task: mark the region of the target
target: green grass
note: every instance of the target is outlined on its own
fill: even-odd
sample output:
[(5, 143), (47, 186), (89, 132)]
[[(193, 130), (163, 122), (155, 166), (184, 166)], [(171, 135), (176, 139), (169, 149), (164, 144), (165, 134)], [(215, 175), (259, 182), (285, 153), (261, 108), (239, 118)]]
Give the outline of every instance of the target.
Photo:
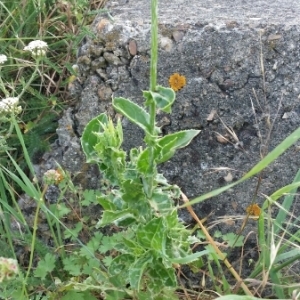
[[(71, 66), (76, 59), (76, 52), (81, 39), (87, 34), (85, 28), (91, 20), (88, 14), (90, 10), (90, 2), (85, 0), (61, 1), (41, 0), (27, 0), (23, 1), (0, 1), (0, 53), (8, 56), (8, 61), (0, 68), (2, 82), (0, 92), (0, 97), (16, 97), (22, 95), (20, 102), (23, 108), (23, 112), (21, 116), (22, 121), (21, 125), (24, 135), (24, 140), (29, 151), (31, 158), (36, 158), (44, 152), (55, 138), (55, 132), (58, 118), (62, 111), (72, 100), (67, 91), (68, 78), (74, 73)], [(36, 64), (29, 52), (22, 50), (31, 40), (43, 40), (48, 44), (49, 48), (47, 55), (40, 63), (35, 73)], [(18, 140), (15, 135), (11, 135), (7, 142), (9, 146), (20, 150)], [(22, 155), (19, 151), (14, 151), (14, 158)], [(26, 85), (30, 80), (30, 86)]]

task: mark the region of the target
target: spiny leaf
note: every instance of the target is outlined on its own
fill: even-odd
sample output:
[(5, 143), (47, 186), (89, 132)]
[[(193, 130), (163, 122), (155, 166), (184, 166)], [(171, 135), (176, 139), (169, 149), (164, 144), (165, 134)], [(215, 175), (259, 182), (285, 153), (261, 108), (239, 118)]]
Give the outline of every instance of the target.
[(171, 107), (175, 100), (175, 93), (173, 89), (160, 86), (157, 86), (155, 92), (149, 91), (145, 91), (144, 90), (143, 95), (146, 99), (146, 105), (152, 103), (150, 102), (154, 101), (158, 109), (160, 109), (165, 112), (167, 113), (171, 113)]
[(142, 276), (144, 272), (148, 265), (152, 262), (153, 258), (152, 252), (150, 251), (148, 252), (147, 252), (136, 260), (135, 261), (130, 267), (129, 270), (129, 279), (131, 287), (131, 288), (139, 290), (141, 285)]
[(107, 115), (103, 113), (98, 116), (92, 119), (86, 126), (83, 133), (81, 138), (81, 142), (82, 148), (87, 158), (87, 162), (89, 163), (96, 162), (98, 157), (96, 152), (94, 148), (98, 142), (98, 137), (93, 133), (96, 132), (102, 132), (103, 130), (103, 125), (107, 124), (108, 120)]
[(135, 216), (135, 212), (133, 210), (127, 209), (120, 212), (121, 211), (104, 211), (102, 217), (100, 221), (98, 222), (96, 227), (99, 228), (108, 225), (112, 223), (118, 224), (125, 221), (134, 222), (136, 218)]
[(132, 122), (141, 128), (146, 132), (150, 134), (151, 134), (150, 115), (141, 107), (130, 100), (120, 97), (118, 98), (114, 98), (113, 101), (113, 105), (116, 110), (121, 113), (125, 116)]
[(187, 130), (181, 131), (167, 135), (157, 140), (157, 142), (156, 151), (160, 152), (158, 156), (157, 163), (161, 163), (166, 161), (172, 157), (175, 153), (176, 150), (185, 147), (191, 142), (194, 137), (200, 133), (200, 130), (196, 130), (192, 129), (191, 130)]
[(164, 228), (163, 222), (163, 218), (153, 218), (153, 219), (149, 221), (146, 225), (141, 225), (138, 230), (137, 232), (137, 236), (138, 240), (143, 247), (147, 249), (154, 249), (159, 252), (162, 252), (164, 247), (163, 243), (165, 239), (166, 232), (166, 228)]

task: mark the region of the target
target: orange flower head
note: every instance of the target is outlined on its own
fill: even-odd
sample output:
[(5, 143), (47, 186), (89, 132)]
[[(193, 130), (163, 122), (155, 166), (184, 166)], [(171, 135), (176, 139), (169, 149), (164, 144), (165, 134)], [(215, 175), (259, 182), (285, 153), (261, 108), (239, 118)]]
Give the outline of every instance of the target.
[(246, 211), (248, 215), (249, 214), (251, 216), (256, 216), (258, 217), (260, 215), (261, 211), (260, 206), (259, 208), (258, 204), (254, 203), (255, 204), (251, 204), (247, 207)]
[(170, 86), (175, 92), (179, 90), (185, 86), (186, 84), (186, 77), (177, 73), (175, 73), (170, 76), (169, 81)]

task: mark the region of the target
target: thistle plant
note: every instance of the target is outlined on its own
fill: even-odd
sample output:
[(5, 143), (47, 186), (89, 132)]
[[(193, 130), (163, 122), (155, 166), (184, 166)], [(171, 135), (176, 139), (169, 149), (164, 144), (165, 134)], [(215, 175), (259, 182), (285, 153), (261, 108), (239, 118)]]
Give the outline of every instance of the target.
[(114, 98), (112, 102), (114, 108), (125, 117), (144, 131), (145, 136), (144, 140), (146, 147), (132, 148), (128, 154), (122, 149), (123, 135), (121, 120), (115, 125), (110, 117), (103, 113), (93, 119), (87, 124), (81, 140), (83, 149), (89, 163), (96, 163), (102, 173), (106, 183), (106, 190), (97, 200), (103, 208), (103, 214), (97, 225), (98, 228), (113, 224), (117, 226), (124, 232), (122, 241), (115, 245), (118, 255), (112, 260), (108, 271), (111, 282), (118, 288), (123, 288), (130, 283), (131, 293), (127, 289), (125, 293), (130, 294), (138, 299), (155, 299), (162, 296), (175, 297), (172, 291), (177, 285), (175, 273), (175, 267), (182, 263), (188, 263), (205, 254), (205, 251), (192, 254), (190, 250), (191, 238), (191, 233), (179, 219), (174, 200), (180, 198), (180, 190), (178, 186), (169, 184), (165, 177), (157, 171), (157, 166), (171, 158), (175, 153), (177, 149), (187, 146), (200, 131), (191, 129), (161, 136), (160, 128), (156, 126), (156, 113), (158, 109), (167, 113), (171, 113), (171, 108), (175, 100), (175, 93), (172, 89), (157, 85), (157, 1), (153, 0), (152, 5), (152, 18), (150, 90), (142, 92), (145, 99), (144, 105), (140, 106), (128, 99), (121, 97)]
[[(300, 128), (295, 131), (239, 180), (189, 201), (186, 197), (182, 197), (185, 203), (180, 208), (186, 207), (197, 222), (210, 246), (203, 251), (192, 253), (189, 245), (197, 241), (179, 219), (177, 209), (173, 201), (182, 195), (178, 186), (169, 184), (166, 178), (158, 172), (157, 166), (171, 158), (177, 150), (188, 145), (200, 131), (191, 129), (162, 136), (160, 128), (156, 126), (156, 115), (157, 109), (169, 114), (175, 99), (175, 93), (173, 89), (157, 85), (157, 0), (151, 0), (151, 48), (150, 89), (142, 92), (146, 102), (141, 106), (136, 104), (130, 100), (122, 97), (116, 97), (111, 101), (114, 109), (144, 131), (144, 136), (145, 147), (132, 148), (127, 154), (122, 148), (123, 134), (121, 119), (117, 120), (115, 125), (110, 117), (103, 113), (91, 120), (87, 125), (83, 133), (81, 141), (88, 162), (97, 164), (104, 178), (104, 192), (96, 198), (103, 209), (102, 215), (97, 225), (97, 229), (110, 225), (118, 226), (118, 239), (113, 235), (108, 237), (106, 250), (114, 250), (114, 256), (106, 260), (108, 281), (111, 287), (103, 286), (103, 279), (95, 282), (95, 278), (100, 278), (100, 273), (87, 279), (84, 288), (96, 288), (102, 285), (101, 289), (108, 299), (122, 299), (130, 295), (133, 299), (177, 299), (174, 291), (177, 286), (175, 271), (182, 264), (190, 264), (204, 255), (213, 257), (220, 271), (220, 261), (222, 261), (240, 285), (244, 292), (249, 296), (253, 295), (251, 291), (216, 245), (214, 241), (193, 211), (191, 205), (202, 202), (227, 190), (243, 182), (261, 171), (291, 146), (299, 138)], [(259, 213), (259, 235), (264, 241), (264, 212), (258, 207), (252, 206), (248, 213)], [(185, 84), (185, 80), (178, 73), (170, 82), (182, 80), (181, 86)], [(230, 289), (228, 281), (223, 277), (223, 283), (227, 293)], [(264, 264), (260, 261), (256, 269), (257, 273), (261, 271)], [(270, 252), (266, 246), (264, 252), (264, 257), (269, 256)], [(72, 283), (73, 287), (83, 289), (82, 285)], [(271, 260), (262, 259), (265, 263)], [(291, 186), (285, 189), (291, 191)], [(212, 267), (209, 274), (213, 274)], [(280, 284), (276, 277), (276, 284)]]

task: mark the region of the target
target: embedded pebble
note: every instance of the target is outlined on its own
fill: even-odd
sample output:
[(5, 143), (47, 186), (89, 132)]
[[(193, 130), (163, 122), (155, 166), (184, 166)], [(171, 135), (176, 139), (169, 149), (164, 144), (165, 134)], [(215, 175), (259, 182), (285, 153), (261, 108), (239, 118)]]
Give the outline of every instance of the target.
[(107, 61), (102, 57), (100, 57), (92, 61), (91, 66), (92, 70), (95, 70), (101, 68), (105, 68), (107, 65)]
[(172, 49), (173, 44), (171, 39), (167, 37), (161, 37), (159, 41), (160, 43), (160, 47), (164, 50), (168, 52), (170, 52)]
[(104, 48), (103, 47), (99, 47), (98, 45), (91, 44), (93, 45), (90, 45), (90, 54), (95, 55), (97, 57), (98, 57), (104, 52)]
[(174, 31), (172, 35), (175, 41), (178, 42), (184, 37), (184, 32), (182, 31)]
[(77, 63), (80, 64), (89, 65), (91, 63), (91, 59), (86, 55), (85, 55), (78, 57)]
[(115, 65), (121, 65), (123, 64), (119, 58), (115, 55), (114, 54), (109, 52), (105, 52), (103, 55), (104, 59), (110, 64)]
[(109, 87), (105, 86), (101, 86), (98, 90), (98, 95), (100, 98), (100, 100), (106, 101), (110, 101), (111, 99), (112, 93), (112, 89)]
[(137, 53), (137, 44), (135, 40), (130, 40), (128, 46), (128, 48), (130, 55), (135, 56)]
[(109, 80), (108, 79), (108, 76), (104, 69), (97, 69), (95, 70), (96, 72), (101, 78), (102, 79), (105, 81)]

